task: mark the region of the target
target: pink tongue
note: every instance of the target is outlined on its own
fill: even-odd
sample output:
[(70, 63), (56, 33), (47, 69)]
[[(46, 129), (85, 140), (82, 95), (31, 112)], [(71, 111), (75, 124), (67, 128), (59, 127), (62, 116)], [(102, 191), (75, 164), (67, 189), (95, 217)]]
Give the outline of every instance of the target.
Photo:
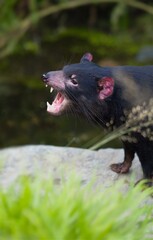
[(51, 113), (56, 115), (62, 111), (63, 103), (64, 99), (65, 99), (63, 95), (59, 92), (59, 94), (58, 92), (55, 98), (51, 105), (47, 102), (47, 111)]
[(53, 103), (54, 104), (61, 104), (63, 102), (64, 98), (62, 94), (61, 93), (57, 93), (57, 95)]

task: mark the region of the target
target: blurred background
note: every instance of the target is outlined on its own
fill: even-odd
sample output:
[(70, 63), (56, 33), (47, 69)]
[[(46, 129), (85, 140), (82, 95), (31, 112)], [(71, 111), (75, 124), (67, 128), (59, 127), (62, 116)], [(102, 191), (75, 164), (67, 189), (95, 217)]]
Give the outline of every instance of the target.
[[(66, 64), (78, 62), (85, 52), (91, 52), (94, 56), (94, 61), (101, 65), (113, 66), (116, 65), (136, 65), (153, 64), (153, 0), (138, 1), (132, 0), (127, 1), (111, 0), (35, 0), (0, 0), (0, 147), (3, 147), (28, 144), (47, 144), (67, 146), (87, 147), (99, 140), (104, 132), (95, 126), (88, 124), (87, 120), (77, 119), (71, 116), (52, 117), (46, 111), (46, 101), (50, 101), (50, 96), (49, 89), (45, 87), (41, 80), (42, 73), (51, 70), (56, 70), (61, 68)], [(115, 147), (120, 146), (120, 143), (115, 141), (109, 145)]]

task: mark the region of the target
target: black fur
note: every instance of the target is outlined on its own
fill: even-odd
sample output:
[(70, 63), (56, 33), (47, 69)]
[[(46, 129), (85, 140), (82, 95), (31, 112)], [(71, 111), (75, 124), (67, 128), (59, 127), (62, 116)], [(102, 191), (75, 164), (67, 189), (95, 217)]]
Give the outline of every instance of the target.
[[(133, 107), (148, 102), (153, 95), (153, 66), (141, 66), (143, 67), (132, 66), (101, 67), (92, 62), (92, 55), (86, 54), (82, 58), (80, 63), (65, 66), (61, 72), (63, 77), (59, 81), (55, 80), (55, 75), (58, 80), (58, 72), (49, 72), (43, 75), (43, 81), (48, 85), (52, 86), (66, 98), (70, 103), (65, 110), (69, 111), (69, 109), (82, 115), (83, 115), (92, 121), (99, 124), (103, 127), (107, 127), (107, 123), (112, 121), (112, 128), (122, 125), (127, 119), (127, 115), (125, 115), (125, 111), (130, 112)], [(135, 154), (137, 154), (141, 163), (145, 178), (153, 179), (153, 141), (146, 137), (144, 137), (139, 133), (133, 133), (132, 136), (136, 138), (136, 142), (129, 142), (125, 139), (123, 142), (125, 154), (124, 163), (114, 164), (111, 167), (112, 170), (119, 173), (124, 173), (128, 172)], [(100, 99), (99, 94), (100, 90), (103, 94), (103, 86), (99, 85), (99, 80), (106, 77), (114, 80), (114, 84), (112, 94)], [(111, 82), (110, 85), (112, 87)]]

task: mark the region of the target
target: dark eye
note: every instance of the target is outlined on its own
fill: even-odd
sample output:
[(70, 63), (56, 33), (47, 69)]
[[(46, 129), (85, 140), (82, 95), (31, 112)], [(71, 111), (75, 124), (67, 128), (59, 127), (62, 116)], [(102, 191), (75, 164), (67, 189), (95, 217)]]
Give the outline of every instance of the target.
[(76, 79), (76, 75), (74, 74), (73, 74), (70, 76), (71, 82), (75, 85), (79, 84), (78, 83)]

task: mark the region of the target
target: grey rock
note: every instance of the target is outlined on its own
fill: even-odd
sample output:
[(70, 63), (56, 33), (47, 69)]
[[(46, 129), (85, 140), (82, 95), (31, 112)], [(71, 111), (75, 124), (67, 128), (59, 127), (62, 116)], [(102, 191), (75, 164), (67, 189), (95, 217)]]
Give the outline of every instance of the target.
[(117, 163), (123, 161), (124, 154), (122, 149), (103, 149), (96, 151), (75, 148), (65, 147), (59, 147), (43, 145), (28, 145), (30, 146), (15, 147), (7, 148), (0, 150), (0, 161), (1, 165), (0, 178), (0, 182), (3, 186), (7, 186), (19, 176), (25, 174), (34, 175), (37, 171), (38, 174), (46, 176), (54, 180), (55, 183), (60, 183), (63, 178), (66, 179), (75, 174), (79, 176), (84, 184), (94, 181), (95, 185), (101, 185), (107, 187), (115, 184), (118, 180), (122, 180), (125, 188), (129, 188), (128, 187), (131, 181), (135, 182), (143, 177), (141, 166), (136, 156), (135, 158), (129, 174), (117, 174), (111, 171), (109, 165), (113, 163)]

